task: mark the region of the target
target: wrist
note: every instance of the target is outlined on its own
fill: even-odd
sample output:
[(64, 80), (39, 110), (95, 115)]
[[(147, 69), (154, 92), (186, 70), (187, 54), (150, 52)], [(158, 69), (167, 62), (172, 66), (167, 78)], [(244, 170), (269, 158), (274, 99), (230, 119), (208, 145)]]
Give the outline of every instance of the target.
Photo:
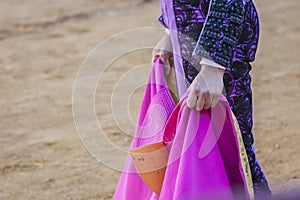
[(219, 74), (222, 78), (223, 77), (225, 70), (225, 69), (215, 67), (207, 65), (201, 65), (201, 69), (200, 73), (203, 75)]
[(171, 40), (171, 36), (167, 33), (165, 33), (163, 37), (168, 39)]

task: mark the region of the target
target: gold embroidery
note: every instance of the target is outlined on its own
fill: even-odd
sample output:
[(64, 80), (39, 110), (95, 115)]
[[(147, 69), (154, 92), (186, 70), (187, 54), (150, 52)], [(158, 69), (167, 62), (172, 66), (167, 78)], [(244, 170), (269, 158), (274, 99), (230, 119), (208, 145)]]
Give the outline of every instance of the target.
[(248, 160), (247, 155), (242, 138), (240, 130), (239, 125), (235, 116), (231, 110), (232, 117), (234, 122), (235, 131), (236, 130), (239, 147), (240, 156), (242, 164), (243, 170), (247, 185), (249, 193), (250, 198), (252, 199), (254, 198), (253, 187), (251, 172), (250, 167)]

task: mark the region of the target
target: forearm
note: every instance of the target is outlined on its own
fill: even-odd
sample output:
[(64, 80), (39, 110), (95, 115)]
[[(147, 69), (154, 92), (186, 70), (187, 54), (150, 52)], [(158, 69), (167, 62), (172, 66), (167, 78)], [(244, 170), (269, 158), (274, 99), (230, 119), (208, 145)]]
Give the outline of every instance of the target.
[(212, 0), (211, 2), (209, 11), (201, 33), (198, 39), (197, 44), (192, 55), (195, 56), (199, 55), (200, 56), (212, 60), (216, 63), (226, 68), (231, 65), (235, 49), (237, 43), (243, 27), (244, 13), (244, 6), (242, 0), (227, 0), (225, 4), (223, 0)]

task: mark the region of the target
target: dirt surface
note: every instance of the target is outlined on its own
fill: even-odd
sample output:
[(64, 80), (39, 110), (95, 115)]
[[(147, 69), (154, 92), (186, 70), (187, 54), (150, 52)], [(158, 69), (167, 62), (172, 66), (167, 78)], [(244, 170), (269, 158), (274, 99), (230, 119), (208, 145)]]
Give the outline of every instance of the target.
[[(156, 19), (160, 13), (158, 1), (92, 0), (9, 0), (0, 0), (0, 109), (0, 134), (0, 199), (111, 199), (119, 177), (120, 172), (102, 164), (89, 153), (83, 146), (75, 128), (72, 112), (72, 93), (76, 75), (84, 59), (94, 47), (112, 35), (129, 29), (153, 26), (160, 27)], [(253, 80), (255, 119), (254, 126), (257, 154), (274, 192), (290, 189), (300, 185), (300, 133), (300, 106), (298, 100), (300, 96), (300, 49), (300, 30), (299, 17), (300, 3), (295, 0), (283, 1), (275, 0), (255, 1), (261, 17), (261, 37), (259, 50), (252, 70)], [(122, 56), (113, 63), (97, 87), (95, 108), (97, 116), (107, 137), (116, 145), (125, 149), (130, 145), (130, 137), (125, 136), (114, 120), (111, 111), (110, 99), (117, 81), (127, 72), (135, 66), (151, 62), (151, 49), (143, 49)], [(130, 99), (128, 104), (132, 120), (135, 121), (144, 88), (138, 88)], [(119, 159), (120, 155), (107, 154), (107, 158)], [(118, 47), (110, 46), (107, 51), (113, 51)], [(131, 81), (147, 78), (147, 74)], [(123, 99), (127, 106), (128, 100)], [(130, 129), (132, 125), (124, 128)]]

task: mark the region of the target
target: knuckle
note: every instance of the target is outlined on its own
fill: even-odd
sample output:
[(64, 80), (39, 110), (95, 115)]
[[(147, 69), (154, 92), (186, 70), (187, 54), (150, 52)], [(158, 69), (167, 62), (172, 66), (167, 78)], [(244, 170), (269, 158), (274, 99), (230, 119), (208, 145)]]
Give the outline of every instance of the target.
[(201, 93), (202, 96), (207, 97), (209, 95), (209, 91), (207, 90), (202, 90)]
[(219, 92), (215, 91), (214, 92), (213, 90), (212, 95), (214, 98), (219, 98), (221, 94)]
[(200, 88), (196, 83), (193, 87), (193, 91), (196, 93), (199, 93), (200, 92)]
[(211, 95), (212, 99), (217, 99), (218, 98), (218, 94), (216, 93), (212, 93)]
[(198, 94), (199, 92), (200, 94), (200, 89), (198, 88), (193, 88), (194, 93)]

